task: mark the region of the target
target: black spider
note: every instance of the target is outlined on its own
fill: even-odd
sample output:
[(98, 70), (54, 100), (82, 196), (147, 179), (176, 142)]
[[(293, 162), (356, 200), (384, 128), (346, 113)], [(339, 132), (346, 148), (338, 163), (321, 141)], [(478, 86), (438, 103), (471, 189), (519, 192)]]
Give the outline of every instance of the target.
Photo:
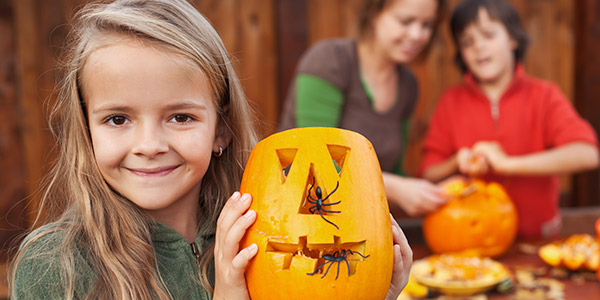
[(327, 274), (330, 268), (333, 264), (337, 262), (338, 264), (337, 268), (337, 272), (335, 280), (338, 278), (341, 261), (345, 261), (347, 265), (348, 271), (348, 276), (350, 276), (350, 267), (347, 258), (348, 255), (357, 254), (365, 258), (369, 257), (370, 255), (365, 256), (360, 253), (356, 251), (348, 250), (344, 249), (340, 251), (336, 251), (332, 254), (327, 254), (322, 256), (326, 261), (326, 262), (317, 267), (315, 271), (311, 273), (307, 273), (307, 275), (313, 275), (317, 273), (324, 265), (329, 264), (329, 265), (321, 278), (324, 278)]
[(309, 189), (307, 200), (310, 203), (315, 205), (309, 207), (309, 213), (314, 214), (317, 210), (323, 219), (334, 226), (339, 230), (338, 226), (332, 222), (328, 220), (323, 216), (322, 212), (333, 213), (339, 213), (342, 211), (337, 211), (327, 210), (322, 207), (335, 205), (340, 203), (342, 201), (338, 201), (333, 203), (322, 203), (325, 201), (336, 191), (339, 185), (339, 181), (338, 181), (334, 190), (330, 193), (323, 199), (322, 196), (322, 192), (320, 187), (316, 187), (315, 192), (317, 199), (311, 198), (311, 191), (315, 183), (315, 179), (313, 176), (313, 183)]

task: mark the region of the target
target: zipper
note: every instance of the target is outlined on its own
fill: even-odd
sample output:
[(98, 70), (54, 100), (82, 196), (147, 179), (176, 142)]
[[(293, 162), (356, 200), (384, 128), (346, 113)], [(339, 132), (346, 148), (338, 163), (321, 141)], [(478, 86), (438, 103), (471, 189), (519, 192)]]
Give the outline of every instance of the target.
[(190, 244), (192, 252), (195, 257), (198, 263), (199, 261), (200, 263), (200, 255), (201, 257), (197, 244), (194, 242)]
[(495, 124), (497, 125), (499, 118), (499, 101), (495, 102), (492, 102), (490, 101), (491, 106), (490, 107), (492, 119), (493, 119)]

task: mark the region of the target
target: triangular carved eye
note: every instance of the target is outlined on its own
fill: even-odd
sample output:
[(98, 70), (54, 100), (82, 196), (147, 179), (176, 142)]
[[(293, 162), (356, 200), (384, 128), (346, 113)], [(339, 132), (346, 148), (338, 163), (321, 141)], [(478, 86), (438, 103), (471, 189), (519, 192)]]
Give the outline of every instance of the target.
[(338, 145), (327, 145), (328, 149), (333, 161), (333, 163), (339, 176), (341, 176), (341, 173), (343, 170), (344, 165), (346, 161), (346, 158), (351, 149), (349, 147)]
[(296, 155), (298, 149), (296, 148), (286, 148), (282, 149), (276, 149), (276, 152), (278, 156), (280, 164), (281, 182), (281, 183), (285, 183), (287, 177), (289, 173), (294, 159)]

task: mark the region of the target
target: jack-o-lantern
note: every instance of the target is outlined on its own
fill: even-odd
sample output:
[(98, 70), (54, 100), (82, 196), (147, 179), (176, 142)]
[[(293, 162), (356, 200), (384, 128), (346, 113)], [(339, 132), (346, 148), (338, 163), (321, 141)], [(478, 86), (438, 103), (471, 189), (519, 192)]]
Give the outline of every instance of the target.
[(260, 248), (246, 270), (246, 278), (251, 299), (384, 299), (390, 284), (393, 266), (393, 242), (390, 216), (379, 163), (370, 142), (358, 133), (334, 128), (300, 128), (277, 133), (261, 141), (253, 150), (247, 163), (240, 190), (253, 196), (253, 201), (250, 209), (257, 211), (257, 220), (249, 229), (241, 243), (243, 248), (255, 242)]
[(469, 181), (460, 179), (450, 181), (443, 186), (451, 199), (438, 210), (426, 216), (423, 225), (423, 231), (426, 242), (433, 252), (440, 253), (456, 252), (469, 249), (478, 251), (483, 256), (495, 257), (501, 255), (512, 245), (518, 230), (518, 219), (515, 206), (502, 186), (494, 182), (486, 183), (480, 180)]

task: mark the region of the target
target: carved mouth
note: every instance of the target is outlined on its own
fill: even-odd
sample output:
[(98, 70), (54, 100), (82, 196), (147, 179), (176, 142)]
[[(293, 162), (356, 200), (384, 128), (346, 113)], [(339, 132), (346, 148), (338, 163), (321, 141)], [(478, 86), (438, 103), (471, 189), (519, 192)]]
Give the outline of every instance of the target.
[[(309, 275), (320, 275), (325, 278), (330, 263), (339, 263), (347, 266), (340, 270), (348, 269), (345, 271), (337, 271), (336, 278), (341, 273), (346, 273), (350, 276), (356, 273), (358, 263), (369, 256), (365, 253), (366, 241), (344, 243), (340, 243), (340, 236), (334, 236), (334, 244), (313, 244), (307, 243), (307, 236), (300, 236), (298, 244), (290, 243), (284, 243), (279, 240), (275, 240), (269, 239), (267, 246), (266, 252), (272, 254), (274, 259), (280, 267), (281, 270), (286, 270), (297, 269)], [(338, 259), (332, 260), (333, 256)]]

